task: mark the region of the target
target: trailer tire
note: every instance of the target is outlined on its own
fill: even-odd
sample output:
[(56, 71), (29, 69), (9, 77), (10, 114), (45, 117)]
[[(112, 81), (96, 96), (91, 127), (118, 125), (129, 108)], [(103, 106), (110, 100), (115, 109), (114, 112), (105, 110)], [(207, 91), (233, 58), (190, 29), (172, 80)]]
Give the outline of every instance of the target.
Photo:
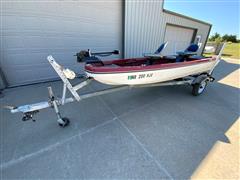
[(69, 125), (70, 121), (68, 118), (64, 117), (63, 119), (62, 117), (62, 121), (65, 123), (58, 123), (60, 127), (65, 127)]
[(208, 81), (204, 80), (199, 83), (194, 84), (191, 86), (193, 86), (192, 90), (192, 94), (193, 96), (197, 96), (203, 93), (206, 88), (207, 84), (207, 82)]

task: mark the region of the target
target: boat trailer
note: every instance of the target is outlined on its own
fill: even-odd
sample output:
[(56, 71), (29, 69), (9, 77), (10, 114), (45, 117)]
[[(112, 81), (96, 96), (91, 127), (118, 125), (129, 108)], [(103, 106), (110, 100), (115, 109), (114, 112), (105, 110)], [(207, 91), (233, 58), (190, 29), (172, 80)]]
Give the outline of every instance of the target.
[[(207, 74), (203, 74), (194, 76), (190, 76), (186, 77), (176, 80), (171, 81), (152, 84), (136, 85), (127, 85), (114, 87), (94, 92), (84, 94), (80, 95), (77, 91), (86, 86), (94, 80), (85, 76), (84, 81), (76, 85), (72, 85), (69, 80), (74, 78), (74, 72), (59, 65), (56, 61), (52, 56), (48, 56), (47, 58), (49, 62), (54, 69), (57, 73), (63, 82), (63, 89), (61, 99), (55, 96), (51, 87), (48, 87), (49, 99), (50, 100), (37, 103), (19, 106), (18, 107), (10, 106), (5, 106), (5, 108), (10, 109), (11, 113), (16, 113), (20, 112), (23, 113), (23, 121), (31, 120), (35, 121), (32, 117), (42, 109), (49, 108), (53, 108), (57, 116), (57, 121), (60, 126), (63, 127), (67, 126), (70, 122), (68, 118), (62, 116), (60, 112), (58, 107), (76, 101), (80, 101), (91, 97), (98, 96), (122, 90), (145, 87), (167, 86), (178, 85), (193, 85), (193, 90), (192, 92), (194, 96), (201, 94), (204, 90), (206, 88), (207, 82), (211, 82), (215, 80), (211, 75)], [(72, 93), (72, 97), (66, 97), (66, 91), (68, 90)]]
[[(169, 86), (178, 85), (192, 85), (192, 94), (195, 96), (202, 94), (204, 91), (208, 82), (213, 82), (214, 78), (211, 76), (212, 72), (217, 64), (219, 63), (221, 55), (223, 51), (225, 44), (224, 44), (216, 58), (217, 58), (217, 62), (213, 68), (210, 72), (201, 74), (193, 75), (174, 80), (170, 81), (151, 84), (131, 85), (126, 85), (118, 86), (98, 91), (79, 95), (78, 91), (93, 81), (94, 79), (86, 76), (83, 81), (73, 86), (68, 79), (74, 79), (76, 75), (72, 70), (66, 69), (62, 66), (58, 64), (52, 56), (48, 56), (47, 59), (56, 72), (63, 82), (63, 89), (61, 98), (55, 96), (51, 87), (48, 87), (49, 100), (37, 103), (24, 105), (16, 107), (14, 106), (3, 106), (8, 109), (13, 113), (19, 113), (17, 112), (23, 113), (23, 121), (31, 120), (35, 121), (32, 117), (41, 110), (47, 108), (53, 108), (57, 116), (57, 121), (60, 126), (63, 127), (67, 126), (70, 122), (68, 118), (62, 116), (60, 112), (58, 107), (76, 101), (80, 101), (91, 97), (98, 96), (122, 90), (145, 87)], [(66, 97), (66, 92), (68, 89), (71, 93), (73, 97)]]

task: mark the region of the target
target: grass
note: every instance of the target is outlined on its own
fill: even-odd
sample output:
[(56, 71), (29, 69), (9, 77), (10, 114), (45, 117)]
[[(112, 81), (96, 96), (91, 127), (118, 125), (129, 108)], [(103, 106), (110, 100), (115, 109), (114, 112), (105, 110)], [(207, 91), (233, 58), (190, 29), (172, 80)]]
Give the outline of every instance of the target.
[(240, 59), (240, 43), (227, 43), (223, 52), (223, 56), (222, 54), (223, 57), (227, 57), (231, 58)]
[[(240, 43), (227, 43), (225, 47), (224, 52), (223, 51), (222, 57), (226, 57), (236, 59), (240, 59)], [(206, 53), (203, 55), (208, 56), (213, 55), (210, 53)]]

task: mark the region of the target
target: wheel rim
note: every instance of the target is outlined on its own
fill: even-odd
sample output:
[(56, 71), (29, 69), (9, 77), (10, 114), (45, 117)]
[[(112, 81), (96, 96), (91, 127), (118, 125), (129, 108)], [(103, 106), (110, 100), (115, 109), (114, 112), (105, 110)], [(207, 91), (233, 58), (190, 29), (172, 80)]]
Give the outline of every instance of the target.
[(199, 85), (198, 93), (201, 94), (204, 90), (206, 86), (207, 82), (206, 84), (206, 81), (202, 81), (204, 82), (201, 82), (200, 87)]

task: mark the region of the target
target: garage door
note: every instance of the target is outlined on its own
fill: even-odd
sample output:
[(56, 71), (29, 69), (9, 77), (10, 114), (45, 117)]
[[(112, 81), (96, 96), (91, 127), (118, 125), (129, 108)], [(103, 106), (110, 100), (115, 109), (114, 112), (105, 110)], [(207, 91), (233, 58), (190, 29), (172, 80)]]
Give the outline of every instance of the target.
[(166, 27), (165, 38), (165, 42), (168, 41), (168, 44), (166, 48), (164, 49), (163, 54), (166, 55), (174, 54), (178, 51), (180, 51), (185, 50), (188, 45), (192, 42), (192, 39), (194, 34), (194, 30), (192, 29), (180, 27), (179, 26), (167, 25)]
[(2, 43), (0, 64), (3, 71), (10, 86), (25, 84), (53, 79), (57, 77), (55, 73), (46, 60), (47, 55), (51, 54), (63, 65), (71, 68), (78, 73), (82, 73), (82, 66), (76, 63), (76, 59), (73, 55), (80, 50), (90, 48), (94, 51), (122, 49), (122, 4), (121, 0), (109, 1), (70, 1), (31, 1), (15, 1), (9, 2), (5, 1), (2, 3), (1, 16), (2, 16), (1, 39)]

